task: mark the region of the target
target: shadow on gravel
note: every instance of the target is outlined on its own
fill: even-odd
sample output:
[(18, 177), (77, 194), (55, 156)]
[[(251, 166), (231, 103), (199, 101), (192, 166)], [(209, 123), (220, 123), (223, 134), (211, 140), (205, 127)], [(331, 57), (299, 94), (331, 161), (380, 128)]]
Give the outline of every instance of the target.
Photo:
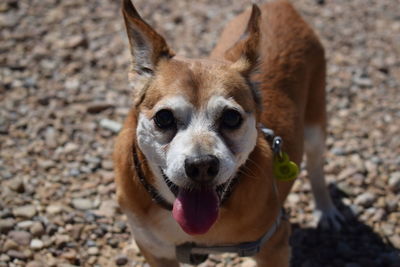
[(340, 232), (334, 232), (320, 229), (310, 228), (301, 228), (296, 224), (292, 224), (292, 236), (290, 241), (292, 248), (292, 254), (291, 267), (326, 267), (330, 266), (345, 267), (370, 267), (374, 266), (385, 267), (392, 267), (399, 266), (400, 258), (400, 251), (392, 246), (386, 243), (378, 234), (374, 233), (372, 228), (361, 222), (354, 216), (349, 207), (345, 206), (340, 200), (346, 195), (335, 186), (331, 186), (330, 190), (334, 200), (335, 204), (346, 218), (346, 224)]

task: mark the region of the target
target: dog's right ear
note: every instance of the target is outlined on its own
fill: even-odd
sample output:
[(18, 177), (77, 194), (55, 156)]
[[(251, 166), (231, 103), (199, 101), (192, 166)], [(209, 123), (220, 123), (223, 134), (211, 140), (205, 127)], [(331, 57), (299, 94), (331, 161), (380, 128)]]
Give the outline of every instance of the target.
[(156, 67), (160, 60), (169, 59), (174, 55), (172, 51), (169, 48), (164, 38), (160, 35), (149, 25), (142, 19), (133, 5), (130, 0), (123, 0), (122, 11), (125, 22), (132, 57), (133, 69), (138, 75), (143, 76), (150, 77), (154, 74)]
[(250, 17), (245, 31), (237, 42), (230, 48), (224, 54), (225, 58), (233, 62), (232, 68), (236, 69), (245, 76), (247, 76), (257, 67), (258, 61), (258, 50), (260, 39), (260, 25), (261, 11), (257, 5), (253, 4)]

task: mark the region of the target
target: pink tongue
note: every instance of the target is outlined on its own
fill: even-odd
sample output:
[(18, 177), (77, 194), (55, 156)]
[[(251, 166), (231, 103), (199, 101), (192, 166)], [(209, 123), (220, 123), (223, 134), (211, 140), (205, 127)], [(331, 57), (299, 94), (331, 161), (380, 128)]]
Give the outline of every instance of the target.
[(211, 190), (203, 189), (190, 191), (182, 189), (180, 189), (177, 197), (173, 205), (173, 216), (185, 232), (191, 235), (202, 234), (207, 232), (215, 222), (218, 216), (219, 208), (219, 200), (215, 190)]

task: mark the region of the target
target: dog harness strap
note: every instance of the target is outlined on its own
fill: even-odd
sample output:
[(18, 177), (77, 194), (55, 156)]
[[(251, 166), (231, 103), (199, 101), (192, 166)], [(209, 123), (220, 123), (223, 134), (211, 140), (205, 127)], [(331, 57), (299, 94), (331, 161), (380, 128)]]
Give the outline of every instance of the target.
[(149, 184), (145, 178), (145, 176), (141, 167), (141, 163), (138, 158), (138, 157), (134, 147), (133, 150), (132, 148), (133, 156), (134, 166), (139, 179), (141, 183), (149, 194), (154, 202), (155, 202), (165, 209), (172, 211), (172, 205), (160, 195), (156, 189), (150, 183)]
[(255, 241), (251, 242), (245, 242), (234, 245), (208, 246), (201, 246), (194, 243), (185, 243), (176, 247), (176, 254), (178, 261), (189, 264), (193, 264), (197, 265), (203, 262), (208, 258), (208, 254), (231, 253), (237, 253), (241, 257), (246, 257), (253, 256), (258, 253), (266, 242), (274, 235), (277, 230), (279, 226), (284, 213), (283, 208), (279, 213), (274, 223), (271, 227), (262, 237)]
[(232, 193), (232, 190), (238, 182), (239, 180), (237, 176), (236, 176), (232, 178), (231, 182), (227, 182), (227, 185), (224, 184), (226, 189), (221, 200), (221, 205), (222, 205), (228, 200)]

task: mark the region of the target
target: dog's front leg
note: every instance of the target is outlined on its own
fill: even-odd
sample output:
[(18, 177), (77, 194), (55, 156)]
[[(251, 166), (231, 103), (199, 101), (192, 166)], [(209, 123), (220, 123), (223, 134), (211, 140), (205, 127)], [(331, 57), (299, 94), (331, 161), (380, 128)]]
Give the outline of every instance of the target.
[(261, 250), (254, 258), (256, 261), (258, 267), (277, 267), (275, 266), (284, 267), (288, 267), (290, 262), (291, 250), (289, 243), (289, 238), (291, 230), (290, 223), (286, 220), (282, 220), (280, 226), (278, 230), (274, 235), (264, 246)]
[(177, 260), (161, 258), (158, 258), (156, 254), (158, 252), (156, 251), (152, 251), (146, 250), (146, 248), (138, 242), (136, 242), (140, 250), (140, 251), (145, 258), (148, 264), (152, 267), (179, 267), (179, 263)]

